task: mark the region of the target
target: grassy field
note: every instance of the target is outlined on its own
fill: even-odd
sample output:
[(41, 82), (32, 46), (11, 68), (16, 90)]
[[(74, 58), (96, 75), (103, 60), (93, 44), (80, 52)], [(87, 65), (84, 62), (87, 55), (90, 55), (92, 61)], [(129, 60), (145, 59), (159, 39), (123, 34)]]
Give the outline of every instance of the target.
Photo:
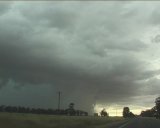
[(119, 121), (124, 120), (123, 118), (119, 117), (94, 117), (90, 116), (86, 117), (78, 117), (72, 116), (74, 117), (68, 116), (61, 116), (45, 115), (27, 114), (9, 113), (2, 113), (4, 112), (0, 113), (0, 127), (3, 128), (106, 128), (106, 126), (110, 123)]

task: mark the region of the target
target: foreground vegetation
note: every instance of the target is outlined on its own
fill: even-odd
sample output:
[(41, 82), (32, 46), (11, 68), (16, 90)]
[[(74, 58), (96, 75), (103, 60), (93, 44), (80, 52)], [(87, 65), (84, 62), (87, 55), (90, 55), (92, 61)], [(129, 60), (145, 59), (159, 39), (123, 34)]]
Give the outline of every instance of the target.
[(124, 120), (123, 118), (119, 117), (101, 117), (83, 116), (59, 116), (47, 115), (31, 114), (13, 113), (0, 112), (0, 127), (5, 128), (101, 128), (106, 127), (109, 123), (116, 122)]

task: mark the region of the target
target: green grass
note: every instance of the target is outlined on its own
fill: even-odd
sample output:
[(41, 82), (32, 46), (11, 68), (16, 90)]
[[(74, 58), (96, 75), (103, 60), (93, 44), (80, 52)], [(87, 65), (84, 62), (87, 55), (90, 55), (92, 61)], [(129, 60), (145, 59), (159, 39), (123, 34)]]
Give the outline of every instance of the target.
[(99, 128), (106, 127), (106, 125), (110, 123), (120, 121), (124, 119), (120, 117), (94, 117), (90, 116), (86, 117), (76, 116), (60, 116), (46, 115), (28, 114), (9, 113), (2, 113), (4, 112), (0, 113), (0, 127), (3, 128)]

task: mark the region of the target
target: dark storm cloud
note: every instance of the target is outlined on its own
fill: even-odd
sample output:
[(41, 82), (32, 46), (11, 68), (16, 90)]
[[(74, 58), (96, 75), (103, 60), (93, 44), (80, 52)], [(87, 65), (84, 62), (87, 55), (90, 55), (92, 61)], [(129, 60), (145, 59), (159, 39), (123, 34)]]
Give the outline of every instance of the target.
[(10, 8), (11, 4), (11, 2), (7, 2), (1, 1), (0, 4), (0, 15), (2, 15), (7, 12)]
[[(145, 32), (143, 28), (148, 22), (142, 25), (139, 21), (143, 22), (142, 13), (136, 13), (141, 11), (139, 5), (135, 10), (135, 4), (124, 3), (120, 8), (117, 3), (111, 4), (105, 4), (101, 6), (102, 3), (93, 3), (87, 6), (79, 1), (80, 4), (72, 3), (56, 3), (58, 2), (31, 4), (15, 2), (8, 11), (2, 11), (4, 15), (0, 17), (0, 87), (11, 86), (28, 88), (33, 87), (36, 91), (35, 87), (46, 86), (48, 91), (48, 85), (54, 88), (54, 93), (60, 90), (62, 91), (65, 97), (64, 105), (71, 101), (76, 103), (77, 107), (84, 109), (88, 109), (95, 103), (105, 104), (118, 103), (123, 101), (129, 103), (132, 98), (140, 93), (138, 90), (143, 88), (144, 82), (140, 83), (141, 82), (159, 75), (159, 69), (148, 69), (149, 63), (145, 61), (151, 59), (144, 56), (150, 52), (150, 46), (141, 40), (141, 34)], [(45, 89), (41, 88), (40, 92), (44, 93)], [(30, 95), (29, 90), (27, 95)], [(147, 19), (145, 15), (144, 20)]]

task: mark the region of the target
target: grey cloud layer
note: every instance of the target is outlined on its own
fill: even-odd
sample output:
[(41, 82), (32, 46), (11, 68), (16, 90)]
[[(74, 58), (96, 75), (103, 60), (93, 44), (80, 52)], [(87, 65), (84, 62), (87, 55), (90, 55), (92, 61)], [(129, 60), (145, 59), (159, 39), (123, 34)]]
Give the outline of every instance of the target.
[[(95, 2), (88, 4), (72, 2), (56, 3), (58, 2), (48, 3), (29, 4), (18, 2), (14, 2), (7, 11), (5, 8), (0, 10), (1, 15), (0, 20), (0, 70), (1, 86), (5, 86), (10, 79), (16, 82), (17, 84), (27, 86), (27, 84), (36, 85), (49, 84), (65, 93), (66, 99), (70, 99), (76, 102), (79, 107), (88, 109), (93, 104), (96, 102), (103, 104), (104, 103), (117, 103), (121, 101), (129, 102), (129, 99), (140, 94), (138, 90), (144, 87), (145, 82), (138, 82), (148, 79), (150, 79), (159, 74), (159, 69), (158, 71), (154, 69), (150, 70), (146, 68), (150, 65), (144, 60), (151, 59), (149, 58), (144, 59), (140, 57), (149, 54), (145, 52), (150, 50), (150, 44), (142, 41), (141, 38), (147, 29), (157, 24), (158, 19), (154, 19), (156, 14), (152, 13), (158, 8), (159, 5), (143, 5), (143, 3), (113, 2), (106, 3), (100, 2)], [(144, 11), (149, 12), (144, 16)], [(144, 94), (148, 94), (147, 90)], [(119, 6), (120, 3), (123, 6)]]

